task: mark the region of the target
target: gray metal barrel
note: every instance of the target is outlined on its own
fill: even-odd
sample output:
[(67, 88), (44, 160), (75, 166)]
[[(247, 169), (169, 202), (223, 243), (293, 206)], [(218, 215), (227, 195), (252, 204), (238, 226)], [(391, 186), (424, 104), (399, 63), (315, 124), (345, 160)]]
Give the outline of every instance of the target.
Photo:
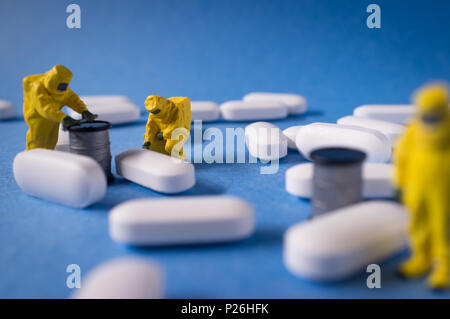
[(362, 201), (362, 163), (366, 157), (365, 153), (358, 150), (343, 148), (324, 148), (313, 151), (310, 156), (314, 163), (312, 204), (313, 208), (313, 216), (317, 216), (330, 211)]
[(70, 152), (73, 153), (90, 157), (97, 161), (104, 170), (108, 183), (111, 183), (114, 179), (111, 173), (111, 155), (110, 148), (109, 129), (112, 125), (108, 122), (104, 121), (94, 121), (92, 122), (83, 122), (77, 125), (72, 126), (68, 128), (69, 136)]

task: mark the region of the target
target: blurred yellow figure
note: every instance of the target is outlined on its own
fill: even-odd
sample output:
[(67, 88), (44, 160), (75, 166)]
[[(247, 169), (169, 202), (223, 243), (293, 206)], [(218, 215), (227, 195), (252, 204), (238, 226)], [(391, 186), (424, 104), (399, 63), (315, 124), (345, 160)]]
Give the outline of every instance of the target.
[(154, 95), (149, 95), (145, 102), (146, 109), (150, 112), (146, 127), (146, 132), (144, 136), (144, 141), (143, 148), (150, 149), (179, 158), (184, 160), (186, 156), (184, 152), (183, 146), (190, 134), (191, 118), (191, 110), (190, 99), (187, 97), (173, 97), (166, 99), (162, 97)]
[(400, 140), (395, 151), (395, 182), (401, 191), (403, 203), (407, 206), (411, 214), (409, 231), (411, 243), (412, 256), (399, 269), (400, 273), (407, 277), (418, 277), (432, 270), (428, 283), (432, 288), (443, 289), (449, 286), (450, 282), (449, 272), (450, 256), (450, 147), (450, 114), (448, 90), (446, 86), (438, 84), (432, 84), (419, 89), (414, 96), (414, 103), (418, 109), (417, 116), (407, 128)]
[(71, 118), (61, 111), (61, 108), (66, 105), (83, 115), (83, 119), (90, 120), (94, 120), (96, 116), (88, 111), (84, 103), (68, 86), (72, 78), (72, 71), (61, 65), (57, 65), (44, 74), (31, 75), (23, 78), (23, 89), (24, 99), (23, 110), (24, 118), (29, 128), (27, 135), (26, 150), (30, 150), (36, 148), (54, 149), (58, 139), (58, 133), (60, 122), (66, 127), (80, 122)]

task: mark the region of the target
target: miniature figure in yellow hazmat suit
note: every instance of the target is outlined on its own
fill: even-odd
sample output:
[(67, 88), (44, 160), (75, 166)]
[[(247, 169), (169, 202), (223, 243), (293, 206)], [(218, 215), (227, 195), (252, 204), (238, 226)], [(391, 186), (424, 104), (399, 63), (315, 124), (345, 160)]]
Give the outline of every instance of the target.
[(36, 148), (54, 149), (57, 143), (60, 121), (65, 128), (80, 122), (62, 113), (61, 108), (66, 105), (82, 115), (83, 119), (90, 121), (94, 120), (96, 116), (88, 111), (84, 102), (67, 86), (72, 78), (72, 71), (61, 65), (57, 65), (44, 74), (31, 75), (24, 78), (23, 83), (24, 100), (23, 109), (24, 118), (29, 127), (27, 134), (26, 150), (30, 150)]
[(409, 230), (411, 244), (412, 256), (400, 267), (399, 272), (406, 277), (419, 277), (432, 269), (428, 282), (430, 287), (437, 289), (443, 289), (449, 286), (450, 280), (449, 276), (450, 222), (450, 113), (448, 91), (446, 85), (434, 84), (423, 87), (414, 95), (414, 103), (418, 109), (418, 114), (408, 127), (399, 142), (395, 151), (395, 181), (402, 194), (402, 200), (410, 212), (411, 216)]
[(143, 148), (150, 149), (179, 158), (184, 160), (186, 156), (184, 152), (183, 145), (189, 136), (191, 123), (191, 110), (190, 99), (187, 97), (172, 97), (167, 99), (155, 95), (147, 96), (145, 103), (146, 109), (150, 112), (146, 127), (146, 132), (144, 136), (144, 141)]

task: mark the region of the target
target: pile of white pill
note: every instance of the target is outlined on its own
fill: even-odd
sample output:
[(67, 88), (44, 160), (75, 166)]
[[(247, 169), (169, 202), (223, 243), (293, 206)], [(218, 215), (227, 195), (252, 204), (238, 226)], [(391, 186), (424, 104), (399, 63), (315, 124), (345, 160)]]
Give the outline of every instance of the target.
[[(245, 142), (251, 156), (263, 160), (281, 159), (289, 155), (288, 149), (297, 150), (308, 160), (312, 151), (325, 147), (347, 147), (363, 151), (367, 156), (363, 166), (363, 197), (367, 199), (393, 198), (394, 194), (392, 179), (393, 167), (390, 163), (392, 148), (414, 114), (414, 107), (409, 105), (364, 105), (356, 108), (353, 115), (340, 118), (336, 123), (314, 123), (291, 126), (283, 130), (271, 123), (259, 121), (279, 119), (307, 112), (307, 102), (303, 96), (295, 94), (254, 92), (244, 96), (242, 100), (229, 101), (219, 105), (211, 101), (191, 101), (192, 120), (212, 122), (222, 119), (229, 121), (258, 121), (245, 126)], [(291, 226), (285, 233), (283, 242), (284, 262), (288, 270), (301, 277), (320, 281), (339, 280), (360, 271), (368, 264), (379, 261), (401, 250), (405, 245), (406, 215), (401, 205), (392, 202), (376, 200), (345, 207), (314, 219)], [(255, 211), (251, 204), (239, 197), (224, 196), (186, 196), (174, 198), (148, 198), (126, 201), (112, 208), (108, 216), (110, 238), (118, 243), (135, 246), (164, 246), (226, 242), (246, 239), (255, 232)], [(58, 144), (55, 150), (36, 149), (17, 154), (13, 166), (14, 177), (20, 188), (29, 195), (70, 207), (83, 208), (102, 200), (107, 188), (105, 173), (96, 161), (87, 157), (65, 152), (69, 144), (67, 132), (60, 130)], [(72, 296), (78, 298), (163, 298), (163, 273), (155, 263), (133, 258), (112, 260), (89, 272), (82, 289)], [(140, 149), (127, 149), (115, 156), (116, 173), (127, 180), (162, 194), (181, 194), (195, 186), (195, 165), (152, 151)], [(99, 118), (114, 124), (136, 122), (140, 117), (140, 109), (124, 96), (85, 96), (81, 98), (93, 113), (99, 114)], [(285, 187), (288, 194), (307, 199), (312, 198), (313, 163), (307, 162), (294, 165), (285, 172)], [(0, 101), (0, 119), (14, 116), (10, 102)], [(72, 117), (78, 116), (69, 110)]]

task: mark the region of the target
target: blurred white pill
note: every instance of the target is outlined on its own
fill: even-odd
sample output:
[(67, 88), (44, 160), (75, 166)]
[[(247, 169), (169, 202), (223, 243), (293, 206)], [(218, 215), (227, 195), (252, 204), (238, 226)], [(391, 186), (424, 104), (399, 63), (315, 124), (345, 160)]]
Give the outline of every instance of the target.
[(238, 240), (249, 237), (254, 231), (254, 216), (253, 207), (248, 203), (238, 198), (227, 196), (198, 196), (196, 197), (168, 198), (164, 199), (143, 199), (131, 200), (114, 207), (109, 214), (109, 229), (111, 238), (118, 242), (133, 245), (166, 245), (222, 242)]
[(368, 201), (339, 209), (306, 222), (299, 223), (289, 228), (284, 235), (284, 262), (287, 269), (297, 276), (318, 281), (332, 281), (344, 279), (359, 272), (365, 271), (368, 264), (377, 263), (401, 250), (406, 247), (406, 237), (407, 215), (402, 205), (389, 201)]
[(115, 158), (116, 169), (118, 174), (128, 180), (161, 193), (179, 193), (191, 188), (195, 185), (195, 171), (194, 166), (190, 163), (185, 162), (173, 157), (150, 150), (142, 149), (131, 149), (120, 153)]
[(292, 126), (288, 128), (284, 130), (283, 129), (283, 134), (284, 134), (288, 141), (288, 148), (297, 150), (296, 141), (296, 136), (300, 128), (304, 126)]
[[(91, 113), (99, 115), (98, 116), (97, 120), (106, 121), (112, 124), (121, 124), (134, 122), (140, 119), (140, 111), (139, 107), (135, 105), (131, 102), (110, 102), (112, 103), (98, 104), (87, 104), (88, 109)], [(81, 115), (68, 107), (68, 115), (76, 119), (81, 119)]]
[(391, 122), (373, 119), (369, 118), (365, 118), (352, 116), (346, 116), (338, 119), (337, 124), (342, 125), (349, 125), (363, 127), (376, 130), (386, 135), (390, 141), (392, 146), (394, 146), (397, 139), (404, 131), (405, 127), (404, 125), (399, 124)]
[(297, 94), (279, 93), (259, 92), (253, 92), (244, 96), (243, 99), (245, 101), (257, 102), (258, 101), (278, 101), (282, 102), (287, 105), (289, 114), (301, 114), (306, 112), (307, 108), (307, 103), (306, 99), (302, 96)]
[(89, 157), (65, 152), (38, 148), (17, 154), (14, 160), (13, 167), (14, 178), (19, 187), (27, 194), (49, 201), (73, 207), (82, 208), (86, 207), (100, 200), (105, 196), (107, 186), (104, 171), (96, 161)]
[(159, 266), (154, 263), (142, 258), (130, 257), (122, 257), (102, 263), (92, 270), (81, 280), (81, 288), (75, 290), (71, 297), (75, 299), (158, 299), (163, 298), (164, 282), (163, 273)]
[(282, 102), (278, 101), (247, 101), (237, 100), (223, 103), (220, 107), (221, 115), (225, 120), (234, 121), (264, 120), (275, 119), (279, 119), (287, 117), (288, 113), (288, 108), (286, 104)]
[(112, 104), (131, 102), (131, 100), (127, 97), (123, 95), (91, 95), (87, 96), (80, 96), (80, 98), (85, 104), (90, 105)]
[[(394, 196), (394, 188), (392, 183), (393, 167), (391, 164), (379, 163), (371, 163), (367, 162), (363, 164), (363, 198), (390, 198)], [(286, 191), (290, 194), (304, 198), (309, 198), (312, 196), (313, 182), (313, 163), (301, 163), (303, 164), (298, 164), (288, 169), (285, 176), (286, 180)]]
[(220, 109), (218, 105), (214, 102), (210, 101), (191, 101), (191, 117), (192, 121), (197, 120), (201, 120), (205, 122), (210, 122), (218, 120), (220, 116)]
[(386, 162), (390, 159), (391, 153), (391, 144), (388, 138), (383, 134), (376, 130), (359, 127), (324, 123), (313, 123), (300, 128), (296, 137), (296, 145), (299, 151), (308, 159), (311, 152), (317, 149), (328, 147), (336, 147), (353, 148), (365, 152), (367, 157), (366, 161), (373, 162)]
[(267, 122), (255, 122), (245, 127), (245, 136), (246, 144), (250, 154), (254, 157), (264, 160), (272, 160), (282, 158), (287, 155), (287, 148), (288, 140), (277, 126)]
[(406, 124), (413, 118), (416, 113), (416, 108), (412, 105), (362, 105), (354, 109), (353, 115), (357, 117), (363, 117), (392, 122), (400, 124)]
[(14, 106), (11, 102), (4, 100), (0, 100), (0, 120), (8, 119), (13, 118), (16, 116), (16, 111)]

